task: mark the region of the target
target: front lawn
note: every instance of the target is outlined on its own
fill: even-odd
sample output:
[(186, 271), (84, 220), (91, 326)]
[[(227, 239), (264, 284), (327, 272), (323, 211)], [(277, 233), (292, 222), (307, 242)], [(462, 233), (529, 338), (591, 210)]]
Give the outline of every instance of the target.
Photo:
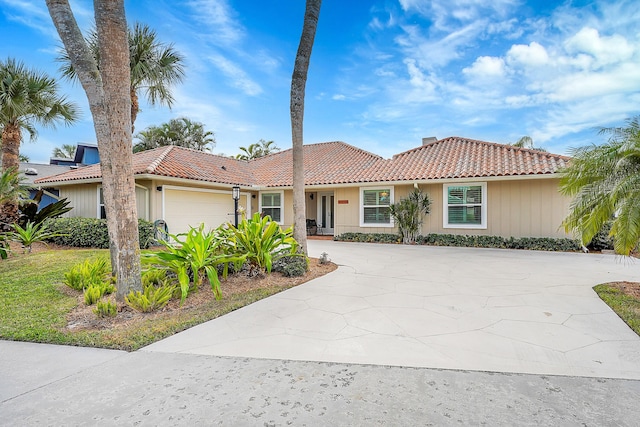
[(598, 285), (593, 288), (600, 298), (633, 330), (640, 336), (640, 283), (634, 282), (612, 282)]
[(222, 281), (223, 299), (216, 301), (209, 285), (205, 283), (180, 306), (178, 301), (173, 301), (162, 310), (147, 314), (126, 310), (114, 318), (100, 319), (82, 301), (82, 294), (63, 285), (64, 274), (78, 263), (101, 256), (108, 257), (108, 250), (50, 249), (27, 255), (14, 256), (0, 263), (0, 339), (108, 348), (132, 351), (200, 323), (210, 320), (286, 289), (327, 273), (337, 268), (334, 264), (320, 264), (317, 259), (310, 259), (309, 270), (304, 276), (287, 278), (277, 273), (260, 277), (248, 278), (238, 274)]

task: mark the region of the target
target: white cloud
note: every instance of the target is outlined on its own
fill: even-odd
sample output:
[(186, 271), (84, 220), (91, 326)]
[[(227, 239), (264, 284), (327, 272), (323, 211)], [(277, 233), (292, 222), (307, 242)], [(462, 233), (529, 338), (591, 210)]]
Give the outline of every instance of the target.
[(249, 77), (247, 73), (231, 60), (218, 54), (211, 54), (208, 58), (211, 64), (220, 70), (228, 79), (231, 86), (239, 89), (247, 95), (252, 96), (256, 96), (262, 93), (263, 91), (260, 85)]
[(486, 56), (481, 56), (475, 60), (471, 67), (467, 67), (462, 70), (463, 73), (472, 79), (487, 80), (492, 80), (505, 77), (506, 73), (504, 60), (501, 58)]
[(332, 99), (335, 100), (339, 101), (346, 100), (346, 96), (342, 94), (336, 94), (332, 96)]
[(193, 0), (187, 3), (193, 11), (193, 17), (198, 21), (206, 25), (209, 40), (216, 45), (223, 47), (235, 44), (239, 42), (245, 37), (246, 31), (244, 27), (235, 19), (235, 11), (231, 8), (226, 0)]
[(609, 36), (600, 36), (599, 31), (593, 28), (585, 27), (572, 37), (565, 42), (566, 51), (570, 54), (576, 54), (585, 53), (591, 55), (595, 60), (595, 65), (599, 67), (610, 64), (616, 63), (630, 59), (634, 53), (634, 48), (623, 36), (616, 34)]
[(527, 45), (518, 44), (511, 47), (507, 53), (507, 61), (510, 65), (528, 67), (541, 67), (549, 64), (549, 56), (545, 48), (535, 41)]

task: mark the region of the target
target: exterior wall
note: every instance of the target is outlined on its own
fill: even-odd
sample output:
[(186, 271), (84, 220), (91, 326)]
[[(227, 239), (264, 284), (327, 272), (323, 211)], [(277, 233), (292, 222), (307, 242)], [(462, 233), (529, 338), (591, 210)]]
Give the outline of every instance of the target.
[[(487, 181), (487, 229), (443, 228), (443, 183), (429, 184), (420, 184), (419, 188), (428, 193), (432, 201), (430, 214), (423, 218), (421, 234), (435, 233), (440, 234), (492, 235), (506, 237), (570, 237), (561, 227), (561, 223), (569, 211), (570, 198), (561, 195), (558, 191), (558, 179), (523, 180)], [(378, 227), (360, 227), (359, 187), (335, 189), (336, 200), (335, 229), (336, 235), (348, 232), (380, 233), (396, 233), (398, 228)], [(394, 202), (406, 197), (413, 189), (413, 185), (394, 185)], [(340, 204), (340, 200), (348, 203)], [(477, 182), (483, 182), (480, 178)]]
[(66, 217), (76, 217), (97, 218), (97, 192), (98, 184), (79, 184), (81, 185), (65, 186), (60, 187), (60, 198), (67, 198), (70, 202), (69, 206), (73, 207), (73, 209), (64, 215)]

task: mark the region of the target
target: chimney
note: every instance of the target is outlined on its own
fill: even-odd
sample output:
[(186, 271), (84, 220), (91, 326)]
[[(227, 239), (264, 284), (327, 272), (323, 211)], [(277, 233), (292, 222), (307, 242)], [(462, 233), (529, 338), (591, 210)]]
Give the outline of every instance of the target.
[(437, 137), (433, 136), (431, 137), (426, 137), (422, 138), (422, 145), (424, 146), (437, 141), (438, 140)]

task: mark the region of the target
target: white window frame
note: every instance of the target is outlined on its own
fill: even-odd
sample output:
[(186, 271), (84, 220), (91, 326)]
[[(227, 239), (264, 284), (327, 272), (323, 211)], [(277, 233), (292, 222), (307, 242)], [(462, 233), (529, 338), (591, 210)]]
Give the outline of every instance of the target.
[(101, 208), (103, 208), (105, 204), (100, 202), (100, 197), (102, 190), (102, 185), (98, 185), (97, 188), (97, 199), (96, 203), (97, 205), (96, 218), (99, 219), (106, 219), (106, 208), (105, 211), (105, 218), (101, 218)]
[[(443, 228), (447, 229), (487, 229), (487, 205), (488, 201), (487, 184), (486, 182), (462, 182), (458, 183), (451, 183), (443, 184)], [(481, 205), (481, 224), (449, 224), (448, 221), (449, 216), (448, 211), (449, 206), (448, 199), (448, 192), (450, 187), (469, 187), (472, 186), (481, 186), (482, 200), (481, 204), (466, 204), (450, 205), (453, 206), (474, 206)]]
[(390, 205), (394, 203), (394, 186), (379, 185), (377, 186), (359, 187), (359, 205), (360, 227), (365, 228), (391, 228), (395, 227), (393, 216), (390, 215), (390, 223), (364, 223), (364, 207), (377, 207), (382, 205), (377, 205), (375, 206), (371, 205), (364, 206), (364, 191), (367, 190), (369, 191), (374, 190), (388, 190), (390, 199), (389, 204)]
[(262, 196), (265, 194), (280, 194), (280, 206), (266, 206), (269, 208), (280, 208), (280, 221), (275, 221), (277, 224), (282, 225), (284, 224), (284, 190), (274, 190), (272, 191), (260, 191), (258, 196), (259, 198), (259, 203), (258, 212), (262, 213), (263, 209), (262, 200), (263, 202)]

